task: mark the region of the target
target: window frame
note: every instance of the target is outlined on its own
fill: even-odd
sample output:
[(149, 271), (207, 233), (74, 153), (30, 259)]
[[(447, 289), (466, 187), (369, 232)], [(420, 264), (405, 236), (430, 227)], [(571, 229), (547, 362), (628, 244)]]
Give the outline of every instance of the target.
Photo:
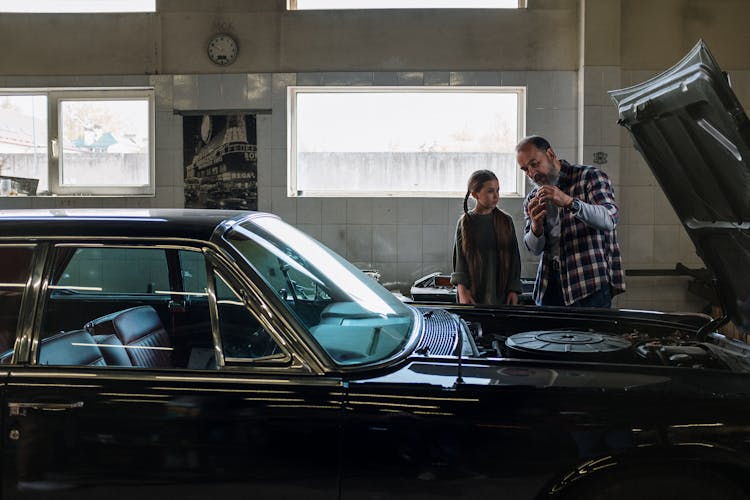
[[(460, 5), (461, 0), (455, 0), (456, 4), (455, 6), (445, 7), (401, 7), (396, 10), (415, 10), (420, 9), (424, 10), (445, 9), (483, 9), (487, 10), (516, 9), (522, 9), (527, 8), (527, 0), (516, 0), (518, 6), (514, 7), (465, 7)], [(289, 11), (303, 11), (310, 10), (314, 11), (333, 10), (368, 10), (383, 9), (385, 8), (372, 6), (370, 7), (330, 7), (308, 8), (298, 8), (298, 0), (286, 0), (286, 9)], [(387, 7), (389, 9), (393, 8)]]
[[(37, 197), (58, 196), (142, 196), (151, 197), (155, 195), (155, 93), (153, 87), (130, 87), (126, 88), (26, 88), (18, 89), (0, 88), (0, 96), (47, 96), (47, 175), (49, 195), (36, 195)], [(120, 186), (87, 185), (77, 186), (65, 186), (61, 184), (62, 129), (63, 123), (61, 109), (62, 101), (99, 101), (146, 100), (148, 104), (148, 122), (149, 143), (148, 148), (149, 164), (148, 183), (144, 185)], [(4, 198), (14, 196), (0, 196)]]
[[(37, 265), (38, 257), (38, 244), (34, 243), (10, 242), (0, 241), (0, 251), (8, 248), (17, 249), (28, 249), (30, 253), (29, 265), (25, 273), (25, 281), (22, 283), (0, 283), (0, 289), (21, 289), (19, 295), (19, 308), (16, 321), (15, 329), (11, 340), (11, 346), (12, 353), (4, 364), (13, 364), (17, 351), (18, 342), (27, 326), (28, 318), (28, 302), (33, 291), (32, 280)], [(1, 354), (8, 354), (4, 350)]]
[[(46, 2), (43, 6), (34, 8), (34, 2), (24, 2), (20, 8), (16, 5), (0, 7), (0, 12), (9, 13), (30, 13), (34, 14), (39, 13), (43, 14), (46, 13), (156, 13), (156, 0), (141, 0), (138, 8), (133, 8), (132, 3), (120, 0), (113, 2), (104, 3), (106, 5), (113, 4), (117, 6), (106, 9), (101, 8), (102, 2), (87, 2), (87, 8), (75, 7), (70, 7), (69, 4), (84, 5), (80, 2), (73, 2), (67, 1), (62, 3), (62, 5), (68, 4), (68, 8), (61, 8), (59, 0), (56, 2)], [(129, 7), (119, 7), (129, 5)]]
[[(281, 353), (257, 358), (239, 358), (227, 357), (223, 351), (222, 336), (215, 279), (215, 275), (219, 275), (231, 289), (242, 298), (245, 294), (241, 292), (243, 281), (226, 261), (217, 254), (216, 250), (206, 246), (205, 242), (193, 240), (189, 241), (166, 241), (162, 239), (149, 239), (121, 240), (117, 238), (72, 238), (64, 240), (55, 239), (46, 242), (44, 260), (47, 264), (35, 272), (44, 273), (38, 280), (40, 285), (33, 291), (37, 301), (33, 308), (33, 327), (30, 334), (33, 339), (29, 351), (21, 355), (15, 351), (13, 359), (29, 357), (34, 364), (38, 364), (40, 344), (44, 336), (44, 323), (47, 317), (56, 259), (62, 248), (118, 249), (176, 251), (184, 251), (199, 254), (203, 257), (202, 272), (206, 273), (207, 289), (205, 293), (185, 292), (182, 281), (182, 291), (170, 290), (166, 293), (141, 294), (128, 292), (86, 296), (84, 291), (80, 300), (109, 300), (117, 295), (128, 296), (136, 300), (148, 297), (164, 297), (163, 302), (167, 304), (186, 295), (206, 296), (211, 326), (211, 337), (214, 352), (220, 352), (216, 366), (213, 370), (200, 370), (204, 374), (232, 371), (241, 371), (309, 373), (306, 365), (298, 363), (301, 358), (296, 355), (283, 335), (264, 313), (263, 307), (243, 298), (243, 308), (259, 322), (279, 348)], [(148, 368), (173, 373), (193, 370), (185, 367)], [(90, 367), (75, 365), (54, 365), (55, 369), (86, 369)], [(175, 270), (167, 257), (166, 263), (170, 277), (177, 271), (182, 272), (181, 265)], [(91, 369), (129, 368), (120, 366), (105, 367), (97, 366)], [(37, 247), (34, 243), (23, 246)], [(31, 293), (27, 286), (25, 293)]]
[[(253, 275), (249, 276), (235, 267), (235, 263), (228, 262), (224, 256), (212, 249), (205, 249), (204, 254), (205, 258), (209, 299), (214, 337), (214, 343), (220, 352), (221, 363), (217, 369), (226, 371), (254, 369), (262, 369), (294, 373), (309, 373), (307, 362), (297, 354), (284, 333), (274, 322), (266, 304), (266, 297), (256, 289), (254, 279), (261, 279), (252, 268)], [(243, 301), (245, 309), (256, 318), (261, 326), (277, 345), (283, 355), (276, 354), (257, 358), (240, 358), (228, 356), (224, 353), (216, 278), (217, 274), (229, 288)], [(261, 300), (251, 300), (258, 296)]]
[[(331, 198), (344, 197), (367, 197), (374, 198), (389, 197), (393, 198), (404, 197), (437, 198), (464, 198), (465, 190), (463, 186), (458, 191), (406, 191), (364, 190), (360, 191), (344, 190), (300, 190), (298, 185), (297, 146), (297, 96), (306, 93), (343, 93), (347, 94), (358, 93), (490, 93), (516, 94), (517, 103), (517, 114), (516, 135), (518, 140), (525, 136), (526, 122), (526, 102), (527, 90), (526, 86), (515, 86), (291, 86), (287, 87), (287, 197)], [(515, 190), (500, 193), (501, 198), (523, 198), (526, 193), (525, 174), (518, 168), (515, 174)]]

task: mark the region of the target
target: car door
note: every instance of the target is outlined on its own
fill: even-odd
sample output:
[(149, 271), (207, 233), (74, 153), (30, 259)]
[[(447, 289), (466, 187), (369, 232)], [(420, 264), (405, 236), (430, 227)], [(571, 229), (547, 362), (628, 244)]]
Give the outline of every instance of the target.
[[(95, 263), (100, 282), (59, 283), (65, 273), (51, 265), (41, 282), (39, 306), (34, 310), (34, 341), (29, 364), (18, 362), (12, 367), (4, 402), (3, 499), (26, 499), (47, 491), (59, 498), (79, 499), (109, 497), (152, 499), (167, 497), (202, 498), (217, 496), (266, 498), (303, 495), (327, 500), (339, 497), (339, 435), (342, 393), (340, 380), (318, 376), (297, 363), (274, 329), (242, 301), (232, 270), (220, 270), (204, 264), (205, 286), (179, 292), (209, 299), (213, 315), (200, 322), (195, 317), (187, 355), (176, 356), (169, 325), (162, 324), (150, 305), (132, 306), (128, 293), (123, 293), (123, 308), (89, 320), (81, 327), (59, 331), (52, 322), (61, 315), (48, 316), (46, 307), (63, 286), (102, 288), (115, 308), (121, 282), (150, 279), (146, 271), (133, 276), (107, 272), (106, 251), (101, 261)], [(223, 356), (222, 331), (231, 329), (232, 359)], [(203, 255), (202, 249), (188, 246), (179, 249), (190, 262)], [(59, 263), (60, 245), (51, 251), (51, 262)], [(222, 313), (221, 303), (233, 306), (231, 313)], [(146, 336), (139, 336), (142, 324), (148, 324)], [(130, 242), (119, 254), (135, 247)]]
[[(350, 382), (344, 433), (342, 480), (342, 500), (414, 498), (418, 494), (425, 498), (500, 499), (536, 499), (550, 481), (562, 472), (574, 469), (580, 459), (580, 444), (559, 413), (569, 405), (564, 394), (554, 395), (523, 386), (491, 386), (486, 373), (507, 372), (506, 378), (531, 379), (527, 369), (464, 368), (464, 383), (458, 382), (456, 364), (414, 363), (392, 374), (372, 380), (354, 380)], [(576, 407), (572, 413), (585, 410)]]

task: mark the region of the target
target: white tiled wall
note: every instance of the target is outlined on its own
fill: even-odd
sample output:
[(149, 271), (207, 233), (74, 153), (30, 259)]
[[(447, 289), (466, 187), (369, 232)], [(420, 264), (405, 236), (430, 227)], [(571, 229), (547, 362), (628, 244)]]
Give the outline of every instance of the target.
[[(384, 282), (406, 290), (416, 278), (433, 271), (450, 272), (455, 224), (462, 211), (462, 199), (384, 198), (290, 198), (286, 196), (286, 163), (287, 131), (286, 86), (294, 85), (528, 85), (527, 132), (544, 134), (554, 141), (559, 152), (573, 159), (576, 145), (576, 73), (561, 71), (537, 72), (354, 72), (275, 74), (254, 79), (254, 75), (225, 75), (221, 78), (174, 76), (175, 109), (183, 111), (222, 109), (242, 109), (232, 99), (252, 86), (260, 97), (252, 101), (251, 109), (260, 109), (268, 93), (260, 88), (265, 84), (270, 86), (270, 105), (258, 119), (259, 173), (259, 209), (275, 213), (324, 243), (360, 267), (380, 270)], [(502, 200), (502, 207), (513, 215), (519, 237), (522, 230), (521, 200)], [(523, 251), (524, 276), (534, 276), (537, 259)], [(209, 89), (213, 86), (221, 86), (221, 92)], [(231, 83), (232, 78), (239, 79), (236, 85)], [(202, 100), (208, 94), (208, 102)]]
[[(656, 72), (640, 71), (623, 71), (618, 67), (599, 66), (584, 68), (584, 90), (583, 161), (591, 164), (595, 152), (607, 152), (608, 162), (601, 167), (609, 174), (614, 186), (620, 211), (620, 220), (617, 231), (626, 271), (648, 270), (652, 272), (671, 271), (678, 262), (694, 268), (704, 267), (679, 220), (643, 158), (634, 148), (629, 133), (617, 124), (617, 112), (606, 91), (622, 88), (644, 81), (654, 76)], [(642, 309), (701, 311), (704, 307), (704, 301), (686, 291), (689, 278), (670, 276), (631, 276), (626, 277), (628, 292), (617, 297), (614, 303), (619, 307)]]
[[(153, 85), (156, 97), (156, 196), (152, 198), (0, 198), (0, 208), (90, 207), (183, 207), (182, 112), (243, 110), (257, 113), (259, 209), (277, 214), (363, 268), (376, 268), (390, 286), (407, 289), (416, 278), (433, 271), (450, 272), (455, 223), (462, 211), (462, 199), (384, 198), (287, 198), (286, 193), (287, 117), (286, 88), (290, 85), (519, 85), (528, 87), (526, 131), (548, 137), (560, 157), (577, 162), (581, 140), (583, 162), (591, 163), (595, 152), (607, 153), (607, 164), (601, 165), (612, 179), (622, 214), (618, 232), (626, 269), (672, 269), (678, 261), (695, 268), (703, 266), (680, 223), (642, 158), (632, 147), (628, 134), (616, 124), (616, 111), (605, 91), (629, 85), (653, 76), (651, 72), (623, 72), (617, 67), (585, 67), (583, 87), (584, 103), (578, 103), (578, 73), (573, 71), (421, 72), (366, 72), (182, 75), (56, 78), (7, 77), (3, 83), (9, 87)], [(689, 295), (684, 277), (628, 277), (628, 292), (615, 300), (620, 307), (701, 310), (702, 302)], [(521, 248), (524, 277), (534, 277), (537, 260), (524, 249), (522, 241), (523, 223), (521, 199), (501, 200), (501, 207), (513, 216)], [(741, 99), (750, 99), (750, 72), (740, 72), (732, 77)], [(578, 109), (581, 104), (584, 120), (580, 138), (578, 134)]]

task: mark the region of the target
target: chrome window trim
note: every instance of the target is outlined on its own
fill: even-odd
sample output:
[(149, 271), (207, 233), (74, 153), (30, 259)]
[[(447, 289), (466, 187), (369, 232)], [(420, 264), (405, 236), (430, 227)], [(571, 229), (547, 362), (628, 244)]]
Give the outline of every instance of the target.
[(40, 245), (33, 243), (1, 243), (0, 250), (4, 248), (29, 248), (32, 252), (26, 281), (23, 292), (21, 294), (21, 303), (19, 309), (19, 317), (16, 324), (15, 337), (13, 344), (13, 353), (9, 361), (10, 364), (17, 364), (17, 358), (26, 359), (19, 352), (23, 353), (28, 350), (28, 338), (24, 333), (30, 331), (29, 323), (30, 316), (27, 312), (30, 306), (29, 303), (34, 300), (34, 287), (36, 271), (38, 267), (39, 252)]
[[(283, 331), (290, 332), (289, 325), (284, 323), (282, 315), (271, 313), (271, 306), (250, 277), (234, 262), (230, 262), (220, 254), (207, 251), (208, 260), (215, 270), (223, 277), (221, 270), (227, 270), (231, 287), (231, 281), (236, 281), (240, 290), (240, 295), (246, 308), (258, 319), (280, 348), (284, 351), (287, 356), (283, 361), (263, 358), (257, 360), (230, 358), (231, 365), (226, 364), (227, 359), (223, 358), (222, 365), (225, 369), (236, 369), (250, 366), (257, 367), (263, 366), (270, 369), (283, 369), (313, 371), (322, 375), (323, 371), (319, 363), (306, 362), (304, 357), (299, 356), (295, 351), (306, 350), (307, 344), (303, 342), (302, 345), (287, 341), (285, 336), (279, 333)], [(220, 338), (220, 332), (218, 326), (218, 307), (214, 290), (213, 300), (215, 309), (212, 314), (216, 314), (217, 334)]]
[[(225, 250), (235, 256), (236, 265), (242, 269), (241, 274), (253, 278), (252, 288), (258, 296), (268, 297), (269, 305), (273, 307), (277, 317), (280, 316), (286, 323), (286, 328), (293, 328), (297, 337), (301, 339), (310, 354), (320, 361), (326, 372), (349, 373), (355, 373), (392, 366), (406, 358), (417, 344), (422, 326), (422, 315), (416, 308), (405, 304), (411, 313), (413, 318), (412, 326), (409, 336), (402, 349), (388, 357), (374, 362), (355, 365), (345, 365), (337, 363), (328, 354), (313, 338), (305, 326), (294, 318), (285, 305), (264, 280), (236, 249), (227, 241)], [(269, 214), (255, 214), (256, 217), (263, 217)], [(267, 289), (267, 293), (263, 295), (263, 286)], [(224, 239), (223, 233), (220, 238)]]
[[(220, 268), (212, 267), (209, 271), (209, 300), (211, 311), (211, 320), (217, 352), (217, 357), (221, 358), (219, 366), (219, 359), (217, 359), (217, 366), (226, 367), (226, 362), (246, 364), (257, 364), (290, 366), (292, 360), (283, 337), (277, 335), (273, 327), (262, 314), (257, 314), (252, 304), (244, 298), (245, 293), (237, 293), (232, 284), (233, 278), (226, 279), (222, 274)], [(258, 320), (263, 328), (282, 351), (280, 356), (257, 358), (234, 358), (224, 356), (221, 334), (221, 325), (218, 306), (219, 302), (216, 291), (216, 274), (220, 277), (225, 283), (242, 301), (243, 307)], [(207, 265), (210, 259), (206, 259)]]
[[(189, 245), (165, 244), (148, 244), (150, 243), (139, 244), (135, 242), (132, 242), (132, 238), (128, 238), (122, 241), (131, 241), (131, 244), (119, 244), (115, 245), (111, 243), (76, 243), (74, 242), (58, 243), (53, 246), (58, 247), (69, 247), (92, 248), (146, 248), (164, 250), (171, 250), (202, 251), (195, 246)], [(205, 245), (205, 242), (198, 240), (194, 241), (199, 242)]]
[[(259, 375), (267, 375), (259, 372), (247, 373), (247, 377), (239, 377), (237, 373), (232, 373), (231, 376), (223, 377), (209, 374), (227, 372), (197, 371), (191, 371), (183, 375), (173, 373), (169, 375), (149, 373), (141, 373), (140, 370), (152, 371), (152, 369), (135, 369), (124, 367), (113, 367), (111, 371), (101, 372), (101, 367), (90, 367), (83, 369), (79, 366), (71, 367), (56, 366), (51, 367), (55, 371), (39, 370), (40, 366), (47, 369), (48, 365), (35, 365), (24, 370), (8, 369), (4, 373), (12, 378), (22, 377), (36, 379), (54, 380), (59, 379), (78, 379), (89, 382), (112, 380), (150, 381), (154, 383), (165, 382), (197, 382), (235, 384), (260, 383), (269, 385), (288, 386), (322, 386), (341, 387), (345, 385), (343, 379), (333, 376), (319, 376), (315, 374), (300, 374), (296, 373), (287, 378), (281, 377), (279, 373), (268, 373), (268, 379)], [(19, 385), (18, 383), (8, 382), (13, 385)], [(86, 372), (92, 370), (91, 374)]]
[(35, 349), (35, 333), (36, 317), (40, 302), (43, 302), (40, 291), (44, 285), (45, 269), (50, 252), (51, 245), (47, 243), (41, 243), (36, 246), (32, 259), (32, 263), (26, 288), (23, 296), (20, 310), (21, 320), (18, 325), (18, 329), (14, 346), (14, 352), (11, 358), (11, 364), (26, 363), (30, 360), (30, 355)]
[[(339, 371), (339, 366), (333, 362), (324, 350), (315, 342), (309, 339), (310, 333), (298, 322), (292, 318), (286, 307), (270, 288), (265, 295), (263, 289), (269, 287), (249, 263), (245, 262), (244, 257), (240, 254), (227, 243), (228, 247), (224, 250), (233, 258), (232, 266), (238, 271), (234, 274), (243, 277), (241, 285), (243, 290), (247, 290), (252, 296), (251, 298), (259, 304), (258, 308), (262, 309), (262, 316), (267, 316), (269, 321), (277, 325), (276, 329), (290, 333), (290, 342), (292, 342), (297, 353), (304, 352), (308, 356), (300, 356), (300, 361), (307, 360), (311, 369), (321, 374), (328, 372)], [(250, 300), (245, 298), (246, 304)]]
[(224, 362), (223, 345), (220, 330), (220, 323), (218, 315), (218, 306), (216, 292), (216, 287), (214, 273), (214, 267), (208, 254), (204, 252), (204, 268), (206, 275), (206, 279), (208, 298), (209, 311), (212, 334), (214, 345), (214, 355), (217, 369), (221, 371), (224, 367)]

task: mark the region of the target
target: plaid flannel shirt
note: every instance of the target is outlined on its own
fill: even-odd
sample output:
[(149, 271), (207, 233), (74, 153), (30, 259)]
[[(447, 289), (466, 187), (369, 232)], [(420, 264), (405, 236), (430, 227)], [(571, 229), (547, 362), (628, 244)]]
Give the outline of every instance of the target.
[[(613, 296), (625, 290), (624, 276), (620, 252), (615, 230), (603, 231), (592, 227), (575, 217), (569, 210), (560, 210), (560, 274), (564, 303), (569, 305), (590, 295), (605, 286), (610, 286)], [(596, 167), (581, 165), (572, 165), (561, 159), (561, 170), (557, 186), (565, 193), (586, 203), (606, 206), (616, 227), (619, 215), (613, 191), (608, 176)], [(533, 296), (536, 303), (540, 303), (547, 286), (552, 265), (550, 253), (546, 247), (540, 256)], [(524, 201), (525, 233), (530, 232), (531, 222), (528, 212), (528, 204), (539, 188), (533, 188)]]

